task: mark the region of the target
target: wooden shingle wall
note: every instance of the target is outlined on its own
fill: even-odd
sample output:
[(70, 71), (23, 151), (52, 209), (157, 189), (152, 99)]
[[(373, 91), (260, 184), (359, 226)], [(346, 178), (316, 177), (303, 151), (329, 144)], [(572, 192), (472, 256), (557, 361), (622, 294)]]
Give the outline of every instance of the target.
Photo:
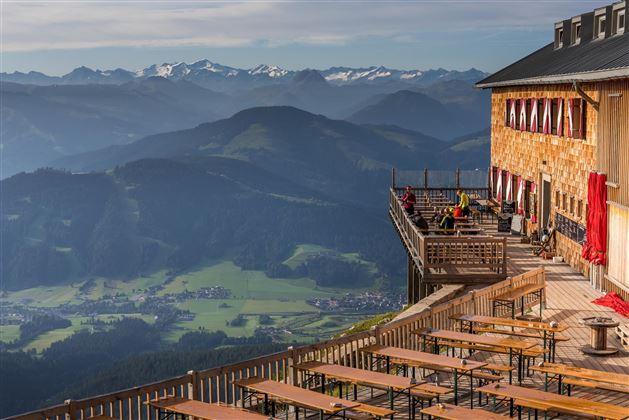
[[(589, 172), (597, 169), (597, 134), (598, 114), (590, 104), (587, 105), (585, 121), (586, 128), (585, 139), (567, 138), (568, 117), (567, 98), (581, 99), (579, 95), (569, 84), (521, 87), (497, 88), (492, 91), (491, 154), (492, 165), (534, 182), (539, 186), (541, 182), (541, 172), (551, 175), (551, 220), (554, 220), (556, 211), (585, 226), (585, 210), (579, 218), (575, 206), (571, 213), (569, 204), (565, 210), (561, 208), (564, 193), (569, 203), (571, 198), (577, 203), (582, 200), (584, 208), (587, 201), (587, 186)], [(564, 132), (563, 136), (515, 130), (505, 125), (506, 99), (563, 98), (563, 122)], [(557, 232), (557, 253), (564, 257), (565, 261), (583, 273), (588, 274), (588, 265), (580, 256), (582, 246)], [(582, 85), (583, 90), (596, 101), (599, 96), (598, 87), (594, 85)], [(542, 118), (543, 110), (539, 109), (537, 114)], [(559, 190), (560, 203), (555, 202)]]

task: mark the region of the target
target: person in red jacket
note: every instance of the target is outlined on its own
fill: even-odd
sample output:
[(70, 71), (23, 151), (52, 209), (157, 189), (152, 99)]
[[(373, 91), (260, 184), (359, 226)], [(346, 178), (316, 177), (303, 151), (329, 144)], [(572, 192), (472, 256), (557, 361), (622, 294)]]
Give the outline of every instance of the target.
[(408, 185), (404, 194), (402, 197), (402, 202), (406, 211), (409, 215), (413, 215), (415, 211), (414, 207), (416, 203), (417, 202), (416, 197), (412, 190), (412, 186)]

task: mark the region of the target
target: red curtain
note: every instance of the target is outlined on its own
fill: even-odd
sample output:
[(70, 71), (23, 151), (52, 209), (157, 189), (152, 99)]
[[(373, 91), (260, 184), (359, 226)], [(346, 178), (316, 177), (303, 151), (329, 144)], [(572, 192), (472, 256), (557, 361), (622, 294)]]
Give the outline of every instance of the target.
[(605, 174), (599, 174), (595, 172), (591, 172), (589, 176), (588, 185), (588, 212), (586, 228), (587, 236), (587, 241), (584, 245), (582, 251), (582, 257), (596, 265), (606, 265), (607, 216), (606, 212), (607, 190)]

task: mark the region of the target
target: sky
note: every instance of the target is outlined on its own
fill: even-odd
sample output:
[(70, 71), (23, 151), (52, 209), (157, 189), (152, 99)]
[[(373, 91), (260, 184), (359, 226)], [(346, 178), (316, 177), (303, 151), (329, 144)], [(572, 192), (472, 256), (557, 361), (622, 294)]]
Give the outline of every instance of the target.
[(552, 41), (553, 23), (592, 10), (612, 2), (580, 0), (406, 0), (370, 1), (348, 0), (205, 1), (110, 0), (106, 1), (78, 0), (54, 1), (0, 0), (0, 72), (39, 71), (52, 75), (64, 74), (81, 65), (97, 69), (123, 68), (133, 70), (167, 62), (192, 62), (202, 59), (240, 68), (250, 68), (260, 64), (276, 65), (288, 69), (380, 66), (401, 69), (444, 68), (462, 70), (474, 67), (489, 72), (495, 71)]

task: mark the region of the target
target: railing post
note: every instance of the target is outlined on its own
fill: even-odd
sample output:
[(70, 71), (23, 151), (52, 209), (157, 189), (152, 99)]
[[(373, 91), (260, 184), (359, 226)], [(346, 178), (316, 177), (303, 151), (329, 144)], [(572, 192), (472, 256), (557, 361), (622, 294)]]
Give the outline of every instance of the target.
[(381, 344), (380, 330), (380, 326), (378, 325), (376, 325), (371, 327), (370, 331), (373, 335), (375, 339), (375, 344)]
[(428, 188), (428, 170), (426, 167), (424, 170), (424, 189), (427, 190)]
[(392, 169), (392, 188), (395, 189), (396, 187), (396, 170), (394, 166)]
[(289, 346), (287, 349), (292, 353), (288, 359), (288, 374), (289, 376), (288, 381), (290, 385), (297, 386), (298, 384), (298, 373), (295, 367), (297, 356), (298, 358), (297, 352), (293, 346)]
[(74, 400), (70, 399), (68, 399), (63, 402), (66, 406), (66, 420), (75, 420), (76, 418), (76, 411), (75, 404)]
[(476, 298), (476, 291), (474, 290), (472, 291), (471, 292), (471, 298), (473, 306), (473, 311), (474, 315), (478, 315), (478, 304)]
[(188, 398), (195, 400), (200, 400), (199, 395), (199, 391), (198, 372), (194, 370), (191, 370), (186, 373), (189, 375), (188, 392)]
[(455, 179), (456, 188), (459, 189), (460, 187), (460, 168), (457, 168), (456, 172)]

